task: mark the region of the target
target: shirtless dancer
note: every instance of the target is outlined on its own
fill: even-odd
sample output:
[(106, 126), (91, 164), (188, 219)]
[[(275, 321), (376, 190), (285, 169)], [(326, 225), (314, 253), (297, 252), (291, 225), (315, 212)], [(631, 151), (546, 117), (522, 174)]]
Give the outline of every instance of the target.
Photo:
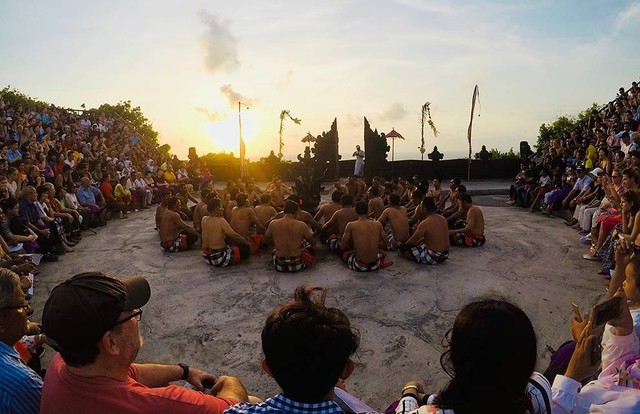
[(284, 185), (283, 185), (281, 176), (275, 176), (270, 193), (274, 207), (282, 209), (284, 205), (285, 200), (285, 196), (291, 193), (290, 189)]
[[(248, 198), (246, 194), (239, 194), (236, 198), (237, 206), (233, 208), (230, 226), (234, 230), (244, 238), (250, 241), (252, 254), (257, 253), (262, 242), (265, 229), (256, 214), (254, 210), (248, 203)], [(252, 225), (256, 226), (256, 234), (250, 236), (250, 229)]]
[[(224, 218), (221, 199), (215, 198), (211, 198), (207, 204), (208, 215), (202, 218), (202, 251), (203, 257), (208, 264), (219, 267), (224, 267), (238, 263), (243, 259), (249, 257), (249, 241), (233, 230), (229, 224)], [(235, 244), (230, 246), (227, 242), (227, 238)]]
[[(301, 221), (307, 224), (312, 230), (317, 231), (321, 226), (314, 218), (311, 214), (304, 210), (298, 209), (294, 216), (297, 220)], [(300, 199), (298, 195), (293, 194), (286, 198), (291, 201), (296, 202)], [(278, 219), (284, 217), (285, 212), (279, 212), (273, 219)]]
[(199, 203), (195, 207), (193, 211), (193, 226), (196, 231), (201, 232), (201, 220), (203, 216), (207, 214), (206, 208), (207, 210), (207, 197), (210, 193), (210, 190), (203, 188), (201, 191), (201, 199)]
[[(329, 221), (323, 225), (320, 231), (320, 238), (331, 250), (338, 254), (341, 254), (340, 247), (340, 240), (348, 223), (358, 219), (358, 215), (353, 206), (353, 199), (348, 193), (341, 196), (341, 202), (342, 208), (335, 212)], [(336, 229), (337, 233), (329, 233), (329, 229)]]
[(425, 197), (422, 202), (421, 205), (426, 218), (420, 222), (412, 236), (405, 243), (400, 245), (398, 249), (401, 255), (408, 259), (421, 264), (436, 264), (444, 262), (448, 257), (450, 247), (448, 226), (447, 221), (444, 217), (436, 213), (437, 209), (436, 203), (434, 197)]
[[(377, 221), (368, 220), (368, 204), (364, 201), (360, 201), (356, 203), (355, 211), (358, 215), (358, 220), (350, 222), (346, 225), (345, 231), (340, 243), (340, 247), (343, 252), (341, 257), (350, 269), (361, 272), (372, 271), (391, 266), (393, 262), (384, 262), (385, 254), (379, 247), (386, 243), (386, 234), (381, 223)], [(349, 250), (352, 246), (354, 250)]]
[[(343, 207), (340, 203), (341, 198), (344, 193), (340, 191), (336, 190), (331, 195), (331, 203), (322, 205), (314, 217), (314, 219), (318, 222), (322, 221), (323, 224), (328, 222), (336, 211)], [(336, 231), (329, 229), (328, 232), (336, 232)]]
[(408, 241), (410, 234), (409, 225), (406, 208), (400, 205), (401, 198), (396, 193), (389, 196), (390, 205), (382, 213), (378, 219), (379, 222), (384, 226), (388, 220), (391, 230), (387, 238), (387, 250), (397, 250), (399, 244)]
[(275, 246), (272, 259), (275, 270), (281, 272), (297, 272), (315, 263), (314, 251), (314, 247), (316, 243), (308, 226), (304, 223), (295, 219), (295, 214), (299, 209), (298, 204), (293, 201), (287, 200), (284, 205), (284, 209), (285, 217), (271, 221), (266, 231), (264, 240), (266, 244), (273, 238)]
[(379, 188), (376, 186), (372, 186), (369, 190), (369, 198), (368, 207), (371, 212), (372, 210), (374, 220), (378, 220), (385, 208), (384, 203), (382, 199), (379, 195)]
[(266, 228), (271, 220), (277, 213), (276, 209), (270, 204), (272, 203), (271, 194), (265, 193), (260, 196), (260, 205), (256, 206), (254, 210), (258, 219), (264, 228)]
[(159, 229), (161, 241), (161, 245), (166, 252), (174, 252), (188, 250), (198, 239), (198, 234), (194, 228), (185, 224), (179, 214), (182, 209), (181, 201), (176, 197), (170, 197), (167, 203), (167, 210), (163, 215), (161, 220)]
[(479, 207), (473, 205), (471, 196), (465, 193), (458, 196), (463, 208), (467, 211), (465, 228), (450, 230), (449, 234), (451, 238), (451, 243), (459, 246), (470, 247), (478, 247), (483, 245), (486, 241), (484, 234), (484, 218), (482, 212)]

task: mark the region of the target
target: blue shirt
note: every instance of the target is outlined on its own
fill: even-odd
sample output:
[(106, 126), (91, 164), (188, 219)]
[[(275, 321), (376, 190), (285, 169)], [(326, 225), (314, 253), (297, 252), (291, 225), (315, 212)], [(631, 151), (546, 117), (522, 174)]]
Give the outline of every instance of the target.
[(18, 353), (15, 349), (0, 341), (0, 412), (4, 414), (39, 414), (40, 402), (43, 383), (42, 379), (32, 369), (28, 367), (21, 361)]
[(90, 186), (86, 189), (83, 186), (79, 186), (76, 193), (76, 196), (80, 205), (85, 206), (88, 204), (97, 204), (96, 196), (99, 191), (96, 187)]
[(17, 160), (22, 159), (22, 155), (19, 149), (14, 151), (10, 149), (8, 149), (6, 154), (8, 163), (10, 164)]
[(241, 403), (234, 405), (225, 410), (222, 414), (280, 414), (284, 413), (301, 414), (341, 414), (344, 412), (337, 403), (333, 401), (325, 401), (318, 403), (300, 403), (287, 398), (282, 394), (278, 394), (277, 396), (270, 398), (259, 404)]

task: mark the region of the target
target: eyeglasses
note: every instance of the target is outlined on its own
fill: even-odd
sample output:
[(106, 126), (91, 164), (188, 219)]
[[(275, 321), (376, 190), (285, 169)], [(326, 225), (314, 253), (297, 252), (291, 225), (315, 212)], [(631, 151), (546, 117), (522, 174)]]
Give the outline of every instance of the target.
[(112, 329), (119, 325), (123, 324), (130, 320), (135, 318), (137, 321), (141, 321), (142, 315), (142, 309), (136, 309), (138, 310), (134, 310), (134, 313), (118, 321), (113, 325)]
[(8, 306), (3, 307), (3, 309), (16, 309), (21, 311), (23, 310), (30, 309), (31, 305), (31, 303), (28, 299), (21, 304), (20, 305)]

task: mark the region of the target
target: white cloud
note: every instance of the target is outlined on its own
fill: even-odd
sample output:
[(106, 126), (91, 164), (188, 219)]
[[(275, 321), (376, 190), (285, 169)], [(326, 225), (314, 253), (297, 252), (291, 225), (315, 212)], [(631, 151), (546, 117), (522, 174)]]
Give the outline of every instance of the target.
[(205, 11), (203, 11), (198, 14), (208, 30), (202, 37), (202, 41), (205, 51), (205, 64), (208, 70), (213, 73), (221, 71), (233, 72), (240, 67), (240, 62), (238, 55), (237, 39), (229, 29), (229, 21), (221, 19), (217, 15), (212, 15)]
[(209, 121), (215, 122), (223, 120), (227, 118), (227, 114), (213, 111), (211, 111), (203, 107), (196, 107), (195, 110), (199, 113), (203, 114)]
[(405, 118), (408, 112), (404, 105), (400, 103), (393, 103), (383, 112), (380, 118), (383, 121), (391, 122), (394, 121), (399, 121)]
[(634, 3), (619, 13), (616, 18), (614, 26), (616, 30), (622, 30), (630, 26), (636, 26), (637, 22), (640, 17), (640, 3)]
[(246, 97), (239, 93), (234, 90), (231, 84), (228, 84), (221, 87), (220, 91), (227, 99), (230, 107), (235, 108), (238, 104), (238, 102), (242, 102), (245, 105), (250, 107), (256, 105), (259, 100)]

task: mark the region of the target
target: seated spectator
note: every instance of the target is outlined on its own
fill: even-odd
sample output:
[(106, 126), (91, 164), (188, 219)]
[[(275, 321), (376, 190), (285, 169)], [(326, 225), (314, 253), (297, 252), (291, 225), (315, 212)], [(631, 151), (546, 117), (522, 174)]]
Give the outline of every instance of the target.
[[(640, 358), (638, 337), (634, 331), (633, 321), (623, 290), (619, 289), (615, 296), (619, 297), (622, 309), (620, 315), (608, 322), (610, 334), (602, 349), (601, 360), (594, 363), (592, 356), (595, 343), (598, 339), (592, 331), (592, 321), (586, 325), (577, 339), (576, 347), (568, 367), (564, 375), (556, 375), (552, 389), (554, 413), (584, 414), (589, 413), (634, 413), (640, 411), (640, 393), (636, 387), (640, 381)], [(583, 386), (580, 382), (587, 379), (596, 373), (601, 366), (602, 370), (596, 379)]]
[(537, 338), (530, 320), (521, 309), (505, 300), (485, 299), (468, 303), (456, 317), (452, 328), (446, 334), (446, 349), (440, 360), (442, 368), (452, 379), (439, 394), (428, 394), (420, 381), (410, 381), (402, 388), (402, 397), (395, 410), (396, 414), (449, 412), (464, 413), (522, 413), (551, 414), (550, 400), (551, 392), (548, 381), (541, 374), (534, 372), (537, 356)]
[(26, 300), (20, 285), (20, 279), (18, 275), (8, 269), (0, 268), (0, 385), (0, 412), (8, 414), (36, 414), (40, 412), (40, 402), (43, 382), (37, 373), (23, 363), (20, 355), (14, 346), (27, 332), (28, 315), (32, 313), (30, 302)]
[[(354, 412), (335, 401), (340, 401), (340, 396), (348, 395), (343, 391), (333, 387), (337, 384), (343, 385), (354, 369), (354, 364), (350, 357), (357, 351), (359, 344), (358, 333), (352, 328), (349, 320), (341, 310), (327, 307), (325, 303), (326, 291), (320, 288), (309, 288), (302, 286), (295, 289), (294, 300), (272, 310), (268, 317), (262, 332), (263, 370), (276, 381), (283, 393), (258, 404), (241, 403), (228, 409), (225, 414), (272, 413), (331, 413)], [(370, 408), (364, 412), (373, 412)]]
[(127, 188), (126, 184), (128, 179), (127, 176), (121, 176), (118, 181), (113, 191), (114, 198), (123, 205), (123, 212), (126, 213), (135, 209), (137, 211), (138, 209), (134, 207), (132, 195), (131, 191)]
[[(22, 225), (28, 226), (38, 237), (38, 245), (43, 254), (49, 252), (60, 255), (72, 250), (68, 246), (63, 244), (59, 234), (51, 230), (51, 227), (47, 226), (43, 220), (45, 213), (39, 212), (35, 203), (38, 199), (38, 194), (36, 189), (28, 185), (23, 192), (22, 197), (19, 203), (19, 208), (17, 212), (23, 223), (18, 223), (17, 220), (10, 221), (12, 226), (19, 230)], [(17, 231), (14, 233), (25, 234), (25, 231)]]
[(344, 233), (340, 241), (341, 258), (351, 270), (362, 272), (369, 271), (373, 271), (391, 266), (394, 262), (385, 261), (386, 253), (380, 249), (386, 246), (387, 240), (387, 236), (381, 223), (377, 221), (372, 221), (368, 219), (368, 206), (366, 201), (358, 201), (355, 207), (355, 211), (359, 219), (350, 222), (346, 225)]
[(79, 186), (76, 192), (76, 196), (79, 204), (88, 210), (89, 214), (89, 221), (88, 225), (91, 227), (102, 226), (106, 225), (106, 221), (105, 217), (106, 211), (106, 204), (100, 190), (90, 184), (90, 179), (86, 177), (83, 177)]
[[(151, 293), (148, 282), (140, 277), (126, 279), (122, 281), (105, 276), (98, 272), (80, 273), (55, 287), (45, 305), (43, 313), (43, 328), (54, 342), (60, 353), (54, 357), (49, 366), (42, 394), (41, 414), (64, 414), (90, 411), (108, 413), (146, 412), (161, 413), (205, 413), (219, 414), (231, 405), (247, 400), (247, 393), (240, 381), (235, 378), (223, 376), (217, 378), (213, 375), (186, 365), (138, 364), (133, 362), (142, 346), (139, 324), (142, 314), (142, 307), (148, 302)], [(218, 396), (207, 395), (202, 392), (204, 380), (215, 382)], [(184, 379), (194, 386), (193, 390), (166, 383)]]
[(153, 197), (153, 192), (147, 185), (142, 175), (142, 173), (133, 171), (127, 183), (127, 187), (131, 191), (134, 202), (135, 207), (141, 210), (149, 207), (146, 206), (150, 205)]
[(106, 203), (106, 209), (113, 214), (117, 214), (119, 218), (127, 218), (127, 210), (124, 204), (120, 201), (115, 198), (113, 193), (113, 189), (111, 183), (111, 173), (105, 173), (100, 186), (100, 190), (103, 197)]

